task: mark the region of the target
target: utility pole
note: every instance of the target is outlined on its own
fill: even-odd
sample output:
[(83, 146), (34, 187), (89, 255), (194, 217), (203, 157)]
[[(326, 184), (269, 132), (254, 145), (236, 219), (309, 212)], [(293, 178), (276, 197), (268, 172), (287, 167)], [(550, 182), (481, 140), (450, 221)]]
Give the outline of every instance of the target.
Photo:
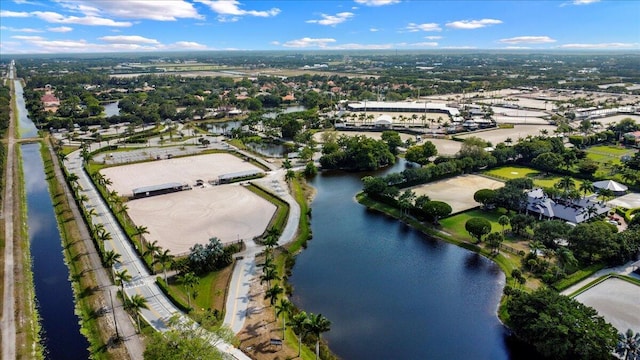
[(115, 326), (116, 334), (116, 339), (119, 340), (120, 338), (118, 330), (117, 321), (115, 313), (114, 305), (113, 304), (113, 300), (112, 296), (111, 289), (109, 289), (109, 293), (112, 310), (113, 318)]

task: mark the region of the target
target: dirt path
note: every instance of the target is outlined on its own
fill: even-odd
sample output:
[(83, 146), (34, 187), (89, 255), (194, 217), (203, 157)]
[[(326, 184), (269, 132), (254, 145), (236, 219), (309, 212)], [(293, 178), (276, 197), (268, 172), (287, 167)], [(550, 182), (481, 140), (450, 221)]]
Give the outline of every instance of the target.
[(2, 314), (2, 358), (7, 360), (16, 358), (16, 327), (14, 286), (15, 282), (14, 275), (14, 229), (13, 231), (14, 219), (13, 213), (14, 207), (14, 186), (15, 138), (14, 134), (15, 128), (15, 111), (12, 111), (7, 135), (7, 150), (5, 174), (5, 190), (2, 215), (4, 219), (5, 233), (4, 265), (3, 278), (4, 284)]

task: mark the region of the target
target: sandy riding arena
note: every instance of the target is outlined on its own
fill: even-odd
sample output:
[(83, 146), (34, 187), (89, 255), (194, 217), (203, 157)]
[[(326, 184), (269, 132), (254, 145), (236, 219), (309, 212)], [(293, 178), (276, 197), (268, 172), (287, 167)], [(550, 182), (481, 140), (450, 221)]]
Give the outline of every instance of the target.
[(146, 226), (150, 234), (145, 234), (145, 239), (152, 242), (156, 240), (163, 249), (169, 249), (172, 254), (181, 254), (186, 252), (196, 243), (206, 243), (210, 237), (217, 237), (224, 243), (229, 243), (242, 239), (246, 240), (262, 234), (268, 225), (276, 209), (274, 205), (236, 183), (231, 185), (211, 186), (169, 194), (134, 200), (127, 203), (129, 215), (135, 224)]
[(476, 175), (464, 175), (410, 188), (417, 196), (426, 195), (433, 201), (444, 201), (452, 207), (452, 213), (457, 213), (481, 205), (474, 200), (473, 196), (475, 192), (481, 189), (497, 189), (503, 187), (505, 183)]
[[(233, 184), (213, 186), (208, 184), (208, 180), (217, 180), (219, 175), (260, 169), (250, 163), (229, 154), (220, 153), (178, 158), (107, 168), (102, 170), (102, 174), (113, 183), (108, 187), (123, 196), (131, 196), (134, 188), (173, 183), (190, 184), (194, 189), (127, 201), (128, 213), (134, 224), (147, 227), (149, 233), (144, 235), (146, 242), (158, 241), (158, 245), (176, 255), (185, 253), (196, 243), (206, 243), (210, 237), (217, 237), (224, 243), (250, 239), (263, 233), (276, 210), (274, 205), (238, 184)], [(203, 180), (203, 186), (195, 186), (196, 180)]]
[(123, 196), (132, 196), (132, 189), (175, 182), (193, 185), (199, 179), (204, 181), (217, 180), (219, 175), (260, 169), (248, 162), (242, 160), (230, 154), (221, 153), (177, 158), (106, 168), (100, 171), (104, 176), (112, 181), (109, 190), (114, 190)]
[(629, 329), (639, 329), (640, 327), (640, 295), (640, 286), (631, 283), (617, 278), (609, 278), (575, 297), (575, 299), (588, 306), (592, 307), (598, 311), (599, 315), (603, 316), (607, 322), (611, 323), (619, 332), (625, 332)]

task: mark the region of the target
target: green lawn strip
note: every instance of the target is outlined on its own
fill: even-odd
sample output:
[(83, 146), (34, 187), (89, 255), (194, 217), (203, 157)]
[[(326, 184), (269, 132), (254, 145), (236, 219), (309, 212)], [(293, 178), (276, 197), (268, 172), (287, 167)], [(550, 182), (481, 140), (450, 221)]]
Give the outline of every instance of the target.
[(258, 185), (252, 183), (246, 187), (249, 190), (265, 199), (270, 202), (274, 204), (277, 208), (275, 213), (269, 223), (266, 229), (275, 227), (281, 233), (286, 225), (288, 217), (289, 211), (289, 205), (284, 201)]
[(229, 144), (239, 149), (240, 150), (246, 150), (248, 149), (244, 143), (239, 139), (230, 139), (226, 141)]
[[(546, 175), (539, 171), (528, 167), (518, 166), (505, 166), (483, 172), (484, 175), (496, 178), (502, 180), (509, 180), (519, 178), (531, 178), (533, 181), (535, 186), (542, 187), (553, 187), (563, 177), (554, 174)], [(583, 181), (576, 178), (571, 178), (574, 180), (576, 189), (579, 188)]]
[(616, 157), (620, 157), (627, 154), (633, 154), (635, 150), (622, 147), (606, 145), (599, 145), (597, 146), (593, 146), (584, 150), (589, 154), (601, 154), (605, 156)]
[(596, 272), (606, 267), (604, 264), (595, 264), (582, 269), (578, 270), (565, 278), (557, 282), (552, 285), (556, 290), (560, 292), (581, 281), (587, 278), (592, 275)]
[(311, 231), (309, 221), (307, 214), (309, 213), (309, 206), (307, 203), (302, 185), (299, 179), (294, 179), (291, 184), (292, 194), (296, 201), (300, 207), (300, 214), (301, 214), (298, 225), (298, 235), (292, 243), (288, 245), (289, 252), (296, 254), (300, 249), (304, 247), (311, 236)]
[[(450, 217), (440, 220), (440, 224), (443, 226), (444, 230), (462, 239), (469, 241), (474, 241), (474, 240), (465, 229), (465, 223), (470, 219), (474, 217), (481, 217), (490, 221), (492, 226), (491, 232), (502, 232), (502, 226), (497, 222), (501, 214), (495, 211), (485, 211), (476, 209), (460, 213)], [(505, 229), (509, 229), (509, 227), (505, 227)]]
[(66, 264), (69, 269), (72, 286), (74, 294), (76, 312), (81, 320), (81, 332), (88, 340), (90, 344), (90, 352), (93, 359), (109, 359), (102, 338), (107, 338), (112, 334), (101, 334), (101, 327), (97, 320), (94, 308), (91, 303), (92, 297), (92, 289), (98, 286), (94, 276), (85, 275), (82, 263), (72, 260), (83, 256), (84, 247), (71, 245), (81, 241), (78, 231), (76, 222), (68, 220), (72, 211), (64, 193), (64, 186), (58, 182), (54, 172), (53, 160), (47, 147), (43, 145), (40, 152), (43, 160), (51, 197), (63, 246), (67, 251), (63, 252)]

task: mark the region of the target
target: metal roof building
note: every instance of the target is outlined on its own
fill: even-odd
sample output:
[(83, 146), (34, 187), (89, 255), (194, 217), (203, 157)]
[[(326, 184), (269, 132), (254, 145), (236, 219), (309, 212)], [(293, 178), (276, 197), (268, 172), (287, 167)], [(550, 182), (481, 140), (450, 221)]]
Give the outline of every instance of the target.
[(458, 109), (446, 106), (446, 104), (419, 102), (392, 102), (370, 101), (363, 101), (365, 102), (349, 103), (347, 106), (350, 111), (372, 111), (395, 112), (427, 112), (446, 113), (453, 117), (454, 116), (459, 116), (460, 114)]

